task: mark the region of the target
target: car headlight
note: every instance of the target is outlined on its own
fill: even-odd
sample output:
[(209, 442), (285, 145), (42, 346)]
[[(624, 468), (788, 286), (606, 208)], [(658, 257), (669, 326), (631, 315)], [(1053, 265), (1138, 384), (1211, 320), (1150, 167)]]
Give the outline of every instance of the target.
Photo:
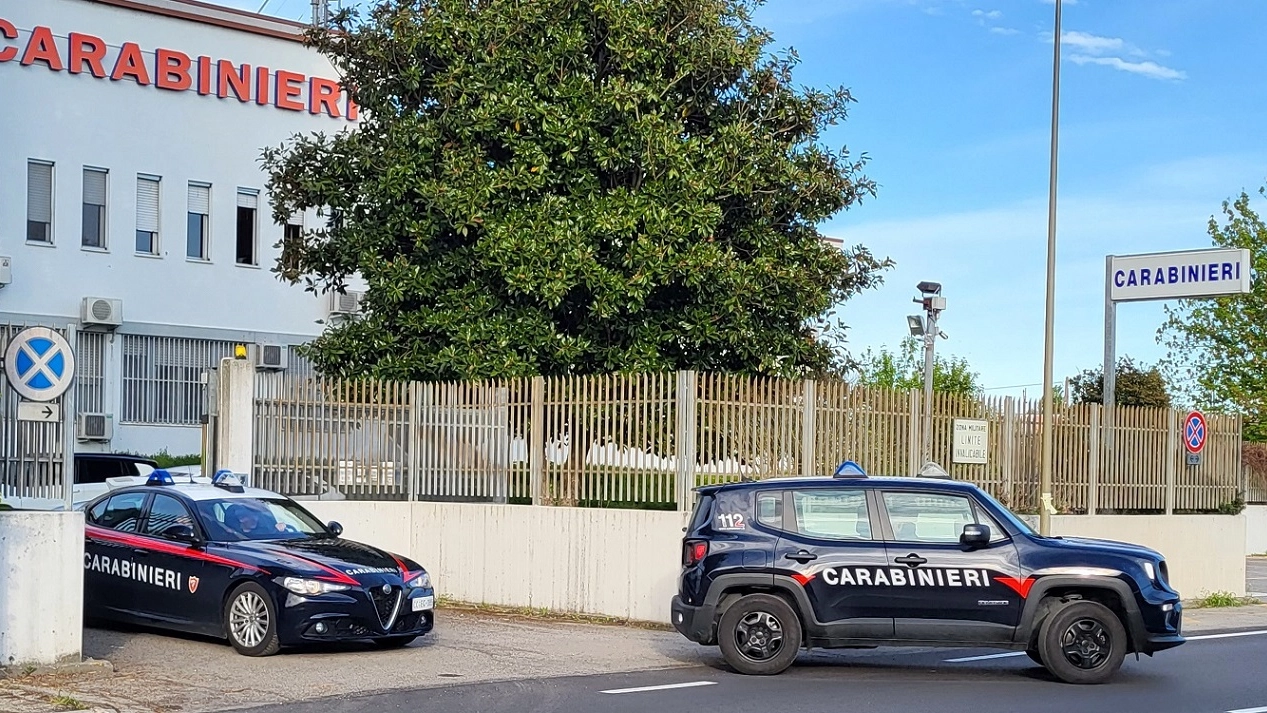
[(350, 586), (328, 582), (290, 577), (282, 579), (282, 586), (295, 594), (312, 596), (330, 592), (334, 592), (348, 590)]
[(1146, 574), (1150, 581), (1155, 582), (1157, 581), (1156, 573), (1156, 569), (1153, 563), (1149, 561), (1143, 561), (1142, 566)]
[(406, 587), (424, 589), (431, 588), (432, 585), (429, 573), (424, 572), (406, 582)]

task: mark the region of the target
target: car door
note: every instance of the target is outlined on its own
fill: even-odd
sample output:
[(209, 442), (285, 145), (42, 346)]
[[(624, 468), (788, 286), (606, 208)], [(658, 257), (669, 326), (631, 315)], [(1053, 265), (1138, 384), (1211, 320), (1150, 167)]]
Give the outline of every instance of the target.
[[(877, 569), (886, 566), (886, 550), (879, 535), (880, 529), (868, 490), (856, 487), (811, 487), (784, 491), (778, 526), (782, 533), (776, 547), (774, 567), (788, 572), (804, 589), (810, 601), (815, 619), (821, 624), (825, 639), (890, 639), (894, 634), (893, 619), (886, 602), (890, 588), (887, 581), (873, 576)], [(758, 502), (758, 517), (772, 510)]]
[(136, 560), (135, 543), (149, 495), (143, 492), (118, 493), (94, 505), (88, 513), (85, 531), (85, 602), (88, 610), (98, 616), (110, 617), (124, 615), (132, 610), (133, 592), (132, 568)]
[[(147, 539), (138, 551), (138, 558), (143, 560), (140, 578), (147, 586), (142, 589), (146, 611), (154, 617), (180, 628), (200, 629), (206, 626), (208, 613), (195, 605), (194, 597), (205, 579), (201, 545), (194, 545), (183, 533), (198, 532), (193, 516), (180, 500), (169, 495), (160, 493), (154, 495), (146, 515), (141, 534)], [(217, 607), (212, 605), (212, 613), (217, 612)]]
[[(1023, 598), (1008, 582), (1018, 569), (1018, 554), (1013, 542), (981, 511), (970, 494), (900, 489), (879, 491), (877, 500), (881, 510), (890, 563), (898, 569), (903, 586), (894, 587), (889, 604), (897, 639), (916, 641), (1010, 642), (1022, 610)], [(959, 543), (964, 526), (971, 524), (985, 525), (992, 530), (989, 544), (982, 547), (966, 547)]]

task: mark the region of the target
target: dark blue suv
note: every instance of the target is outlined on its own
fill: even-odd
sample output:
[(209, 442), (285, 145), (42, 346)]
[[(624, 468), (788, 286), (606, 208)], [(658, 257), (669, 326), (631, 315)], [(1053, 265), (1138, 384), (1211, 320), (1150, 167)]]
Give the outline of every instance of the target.
[(683, 543), (683, 568), (672, 606), (672, 623), (681, 634), (703, 645), (719, 645), (729, 665), (744, 674), (777, 674), (792, 664), (801, 648), (868, 648), (882, 645), (1002, 648), (1023, 651), (1061, 680), (1073, 683), (1100, 683), (1112, 677), (1128, 653), (1150, 654), (1182, 644), (1180, 595), (1169, 585), (1163, 556), (1144, 547), (1105, 541), (1041, 536), (977, 486), (942, 478), (870, 478), (850, 463), (836, 477), (778, 479), (699, 488), (699, 499)]

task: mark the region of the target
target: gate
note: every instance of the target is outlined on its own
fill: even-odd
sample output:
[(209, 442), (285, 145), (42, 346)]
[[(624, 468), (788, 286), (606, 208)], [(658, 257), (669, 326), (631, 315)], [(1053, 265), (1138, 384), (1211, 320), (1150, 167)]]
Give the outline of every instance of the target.
[[(18, 420), (19, 403), (24, 400), (9, 384), (6, 371), (0, 368), (0, 499), (12, 505), (45, 509), (59, 506), (65, 499), (66, 421), (73, 419), (73, 387), (57, 399), (47, 403), (60, 411), (62, 417), (52, 422)], [(0, 355), (6, 353), (12, 339), (29, 326), (45, 325), (0, 324)], [(75, 330), (54, 329), (75, 349)]]

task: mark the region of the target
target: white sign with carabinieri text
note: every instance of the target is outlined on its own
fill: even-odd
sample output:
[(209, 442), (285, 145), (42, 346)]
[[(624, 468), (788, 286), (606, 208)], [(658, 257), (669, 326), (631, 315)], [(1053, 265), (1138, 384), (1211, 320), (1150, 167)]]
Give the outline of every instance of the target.
[(1107, 277), (1110, 282), (1110, 297), (1114, 302), (1186, 298), (1197, 298), (1249, 293), (1251, 289), (1251, 258), (1248, 249), (1213, 249), (1110, 257), (1111, 263)]
[(988, 463), (989, 439), (989, 423), (985, 420), (961, 419), (953, 419), (953, 441), (952, 462), (966, 464), (984, 464)]

